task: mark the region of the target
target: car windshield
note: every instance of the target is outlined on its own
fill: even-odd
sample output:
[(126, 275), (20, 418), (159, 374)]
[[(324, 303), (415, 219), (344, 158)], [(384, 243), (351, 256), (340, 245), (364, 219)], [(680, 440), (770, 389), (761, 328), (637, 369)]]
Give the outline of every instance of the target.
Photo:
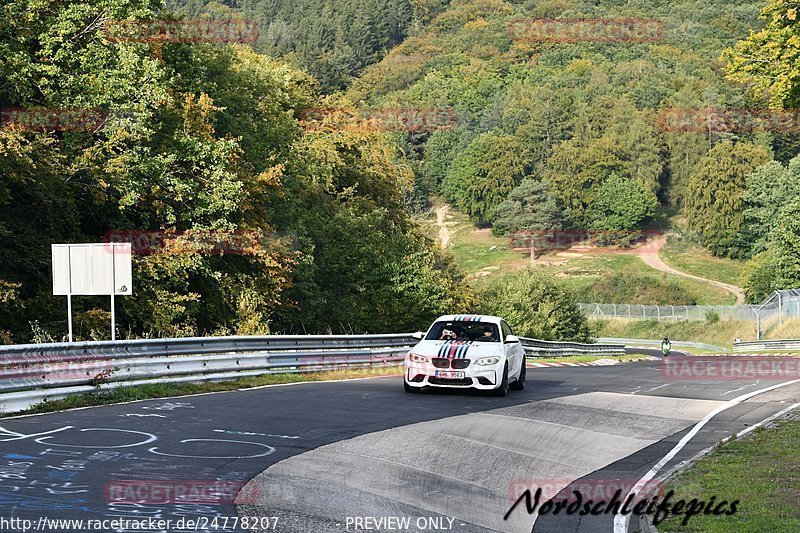
[(426, 340), (454, 340), (484, 342), (500, 342), (499, 330), (496, 324), (481, 322), (449, 321), (441, 321), (435, 323), (431, 328), (426, 337)]

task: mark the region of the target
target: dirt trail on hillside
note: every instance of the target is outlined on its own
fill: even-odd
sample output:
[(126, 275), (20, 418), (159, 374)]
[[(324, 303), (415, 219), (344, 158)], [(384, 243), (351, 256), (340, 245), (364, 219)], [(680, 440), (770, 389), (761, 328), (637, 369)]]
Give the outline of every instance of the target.
[(439, 239), (443, 248), (447, 246), (450, 240), (450, 230), (446, 226), (446, 216), (447, 216), (449, 207), (446, 204), (441, 206), (436, 209), (437, 221), (437, 225), (439, 229)]
[(640, 259), (649, 266), (660, 271), (693, 279), (708, 283), (724, 289), (734, 294), (737, 299), (737, 303), (741, 304), (745, 302), (744, 294), (741, 288), (736, 286), (713, 280), (697, 276), (672, 268), (661, 260), (659, 253), (666, 241), (666, 237), (662, 235), (655, 240), (649, 242), (636, 253)]

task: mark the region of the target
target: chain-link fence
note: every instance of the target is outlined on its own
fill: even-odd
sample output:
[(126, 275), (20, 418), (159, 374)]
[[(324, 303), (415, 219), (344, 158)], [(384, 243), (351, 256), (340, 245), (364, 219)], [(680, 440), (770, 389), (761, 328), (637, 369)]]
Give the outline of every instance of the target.
[(680, 321), (687, 320), (706, 320), (711, 313), (715, 313), (724, 320), (756, 321), (756, 315), (759, 305), (740, 305), (666, 306), (627, 304), (612, 304), (580, 303), (579, 306), (586, 316), (601, 318), (610, 318), (638, 320)]
[(734, 320), (754, 322), (763, 326), (776, 320), (780, 322), (784, 319), (793, 319), (800, 318), (800, 290), (795, 289), (774, 292), (763, 304), (741, 305), (694, 305), (690, 306), (674, 305), (605, 304), (595, 303), (584, 303), (578, 304), (585, 315), (600, 318), (610, 318), (638, 320), (678, 321), (689, 320), (706, 320), (714, 314), (723, 320)]

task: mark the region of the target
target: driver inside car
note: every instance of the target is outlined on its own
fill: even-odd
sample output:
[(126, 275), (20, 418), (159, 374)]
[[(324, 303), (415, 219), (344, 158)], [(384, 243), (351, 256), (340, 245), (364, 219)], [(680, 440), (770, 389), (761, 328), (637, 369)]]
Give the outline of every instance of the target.
[(440, 340), (454, 340), (458, 337), (454, 331), (447, 329), (443, 329), (442, 334), (441, 332)]

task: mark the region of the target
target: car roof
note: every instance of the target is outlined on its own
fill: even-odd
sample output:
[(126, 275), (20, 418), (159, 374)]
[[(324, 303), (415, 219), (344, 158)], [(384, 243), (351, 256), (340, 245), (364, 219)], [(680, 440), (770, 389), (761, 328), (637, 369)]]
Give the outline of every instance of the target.
[(458, 315), (443, 315), (436, 319), (434, 323), (442, 321), (454, 321), (494, 323), (499, 325), (503, 319), (497, 316), (468, 314), (460, 314)]

